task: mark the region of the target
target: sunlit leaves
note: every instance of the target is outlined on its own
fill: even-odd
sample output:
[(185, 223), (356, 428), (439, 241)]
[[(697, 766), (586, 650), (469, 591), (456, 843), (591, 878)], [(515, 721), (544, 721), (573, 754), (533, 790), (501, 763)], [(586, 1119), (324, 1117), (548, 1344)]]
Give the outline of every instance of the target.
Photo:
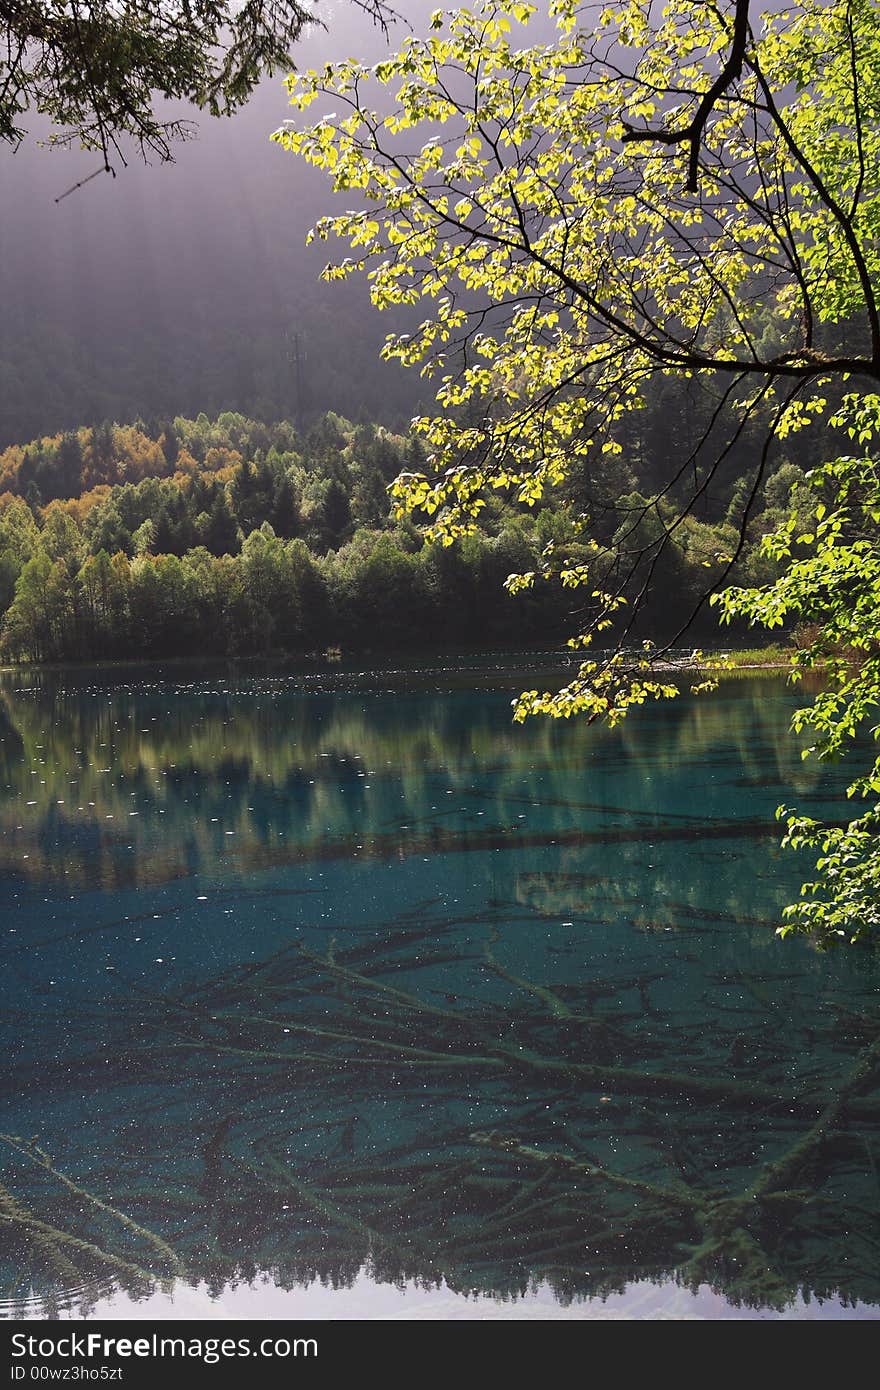
[[(571, 458), (617, 450), (613, 424), (638, 401), (639, 382), (657, 371), (781, 372), (798, 357), (805, 288), (819, 317), (834, 317), (858, 307), (860, 268), (830, 209), (811, 185), (794, 139), (833, 203), (847, 197), (859, 203), (855, 226), (868, 255), (879, 162), (872, 126), (860, 131), (858, 183), (840, 151), (857, 116), (844, 14), (851, 17), (859, 61), (869, 75), (879, 58), (868, 5), (810, 4), (768, 19), (738, 89), (717, 106), (707, 127), (699, 198), (684, 194), (682, 149), (621, 142), (624, 121), (675, 125), (689, 119), (730, 39), (726, 18), (712, 8), (672, 3), (660, 18), (636, 0), (606, 9), (595, 26), (578, 27), (579, 8), (568, 2), (550, 6), (560, 25), (555, 43), (527, 45), (532, 6), (483, 1), (470, 10), (434, 14), (428, 36), (408, 35), (398, 51), (370, 69), (350, 60), (290, 78), (291, 102), (301, 110), (328, 99), (339, 108), (304, 129), (289, 124), (274, 138), (330, 175), (336, 189), (361, 192), (369, 206), (323, 219), (315, 234), (342, 239), (359, 253), (328, 265), (328, 279), (366, 272), (377, 308), (426, 302), (431, 314), (416, 333), (389, 337), (384, 354), (435, 378), (442, 415), (417, 422), (431, 453), (430, 512), (435, 533), (459, 534), (474, 518), (480, 491), (509, 484), (528, 506), (565, 475)], [(780, 437), (803, 427), (825, 407), (816, 395), (791, 404), (778, 423)], [(763, 349), (756, 344), (756, 300), (774, 303), (783, 340)], [(395, 493), (401, 509), (425, 510), (424, 490), (409, 479)], [(480, 428), (457, 423), (462, 412), (483, 415)], [(468, 484), (459, 490), (447, 482), (452, 468)], [(862, 111), (876, 98), (859, 92)]]

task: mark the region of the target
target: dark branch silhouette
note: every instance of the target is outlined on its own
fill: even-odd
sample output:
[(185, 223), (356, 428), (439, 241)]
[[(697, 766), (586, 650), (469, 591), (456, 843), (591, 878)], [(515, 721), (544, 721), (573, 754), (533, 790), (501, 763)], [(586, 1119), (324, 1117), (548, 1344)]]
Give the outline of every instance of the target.
[(661, 128), (637, 128), (624, 121), (624, 141), (660, 143), (670, 145), (689, 144), (687, 191), (697, 193), (699, 186), (699, 172), (700, 150), (707, 121), (721, 96), (742, 75), (749, 27), (750, 0), (736, 0), (731, 43), (727, 59), (718, 76), (701, 99), (692, 121), (682, 130), (665, 130)]
[[(213, 115), (227, 115), (244, 104), (264, 74), (293, 67), (293, 50), (305, 28), (323, 24), (321, 13), (302, 0), (170, 0), (0, 0), (0, 140), (16, 148), (28, 134), (21, 120), (30, 111), (49, 117), (55, 129), (50, 143), (80, 146), (100, 152), (108, 172), (113, 158), (125, 165), (128, 142), (146, 159), (173, 160), (173, 145), (193, 135), (193, 122), (164, 118), (154, 110), (155, 100), (186, 101)], [(398, 17), (385, 0), (348, 0), (385, 30)]]

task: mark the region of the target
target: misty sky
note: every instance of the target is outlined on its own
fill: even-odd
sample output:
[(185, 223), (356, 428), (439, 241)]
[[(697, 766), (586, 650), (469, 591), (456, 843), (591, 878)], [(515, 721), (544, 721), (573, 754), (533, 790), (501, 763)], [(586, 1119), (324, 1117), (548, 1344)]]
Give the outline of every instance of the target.
[[(241, 113), (223, 121), (199, 115), (199, 139), (176, 147), (176, 164), (145, 166), (135, 158), (113, 178), (102, 175), (56, 204), (55, 198), (101, 165), (99, 154), (39, 148), (33, 137), (15, 153), (0, 147), (0, 445), (33, 433), (94, 422), (95, 417), (161, 411), (259, 407), (275, 412), (284, 404), (284, 387), (273, 374), (273, 354), (283, 360), (286, 332), (297, 331), (311, 381), (312, 404), (327, 409), (332, 368), (341, 368), (340, 343), (352, 357), (354, 378), (364, 377), (354, 402), (378, 418), (405, 410), (418, 387), (392, 368), (374, 366), (377, 349), (392, 324), (368, 308), (365, 286), (341, 289), (317, 282), (327, 246), (304, 251), (305, 232), (328, 203), (327, 179), (269, 141), (269, 134), (291, 115), (281, 75), (265, 82)], [(350, 54), (375, 62), (388, 47), (380, 31), (345, 0), (324, 0), (329, 32), (314, 28), (296, 50), (302, 68)], [(434, 6), (431, 0), (406, 0), (405, 13), (415, 29)], [(397, 25), (390, 41), (399, 41), (407, 29)]]

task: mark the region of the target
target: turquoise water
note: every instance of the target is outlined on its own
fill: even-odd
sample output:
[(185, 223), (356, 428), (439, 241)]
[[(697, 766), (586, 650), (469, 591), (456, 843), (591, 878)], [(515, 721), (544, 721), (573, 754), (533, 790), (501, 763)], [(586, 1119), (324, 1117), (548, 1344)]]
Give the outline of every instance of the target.
[(738, 1315), (827, 1304), (837, 1312), (880, 1305), (879, 965), (869, 951), (820, 954), (803, 942), (780, 943), (773, 931), (806, 866), (778, 849), (777, 803), (839, 816), (848, 770), (804, 763), (786, 727), (796, 700), (775, 680), (733, 681), (716, 694), (635, 712), (620, 730), (509, 722), (517, 674), (462, 678), (440, 671), (391, 679), (352, 675), (240, 679), (6, 674), (0, 686), (0, 894), (5, 1074), (0, 1146), (0, 1295), (7, 1315), (89, 1312), (115, 1298), (228, 1308), (237, 1288), (282, 1315), (284, 1292), (319, 1288), (351, 1317), (395, 1285), (445, 1299), (468, 1293), (509, 1310), (589, 1308), (588, 1300), (651, 1287), (653, 1315), (698, 1289)]

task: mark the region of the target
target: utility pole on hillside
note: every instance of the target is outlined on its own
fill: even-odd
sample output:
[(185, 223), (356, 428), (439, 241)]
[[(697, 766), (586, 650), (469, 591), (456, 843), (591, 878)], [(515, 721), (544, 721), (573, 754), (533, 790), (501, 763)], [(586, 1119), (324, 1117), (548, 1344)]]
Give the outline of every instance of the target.
[(303, 358), (299, 331), (287, 329), (285, 333), (285, 357), (290, 369), (291, 382), (293, 389), (293, 421), (298, 430), (302, 430), (304, 423), (304, 403)]

